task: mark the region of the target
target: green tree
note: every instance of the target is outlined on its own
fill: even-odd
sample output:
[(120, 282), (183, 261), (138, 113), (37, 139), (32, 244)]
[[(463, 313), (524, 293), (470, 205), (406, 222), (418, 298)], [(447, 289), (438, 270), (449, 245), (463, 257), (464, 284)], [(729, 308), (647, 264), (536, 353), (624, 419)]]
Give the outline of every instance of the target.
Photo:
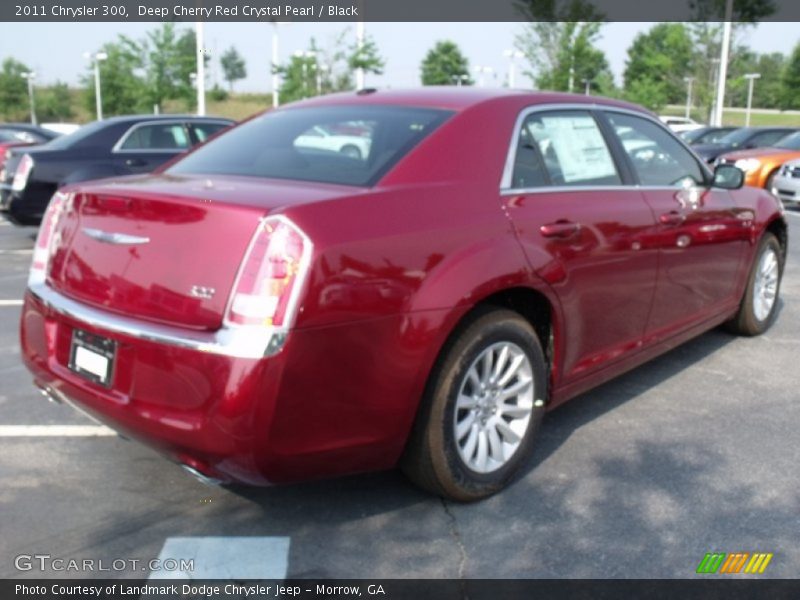
[(782, 93), (781, 94), (781, 108), (786, 109), (800, 109), (800, 42), (795, 47), (784, 69), (781, 80)]
[(4, 60), (0, 69), (0, 112), (5, 120), (23, 120), (28, 113), (27, 92), (27, 84), (22, 75), (30, 71), (29, 67), (10, 57)]
[(421, 79), (423, 85), (453, 85), (460, 81), (464, 85), (472, 85), (473, 82), (469, 76), (469, 66), (468, 61), (456, 44), (451, 41), (439, 41), (427, 54), (421, 64)]
[(349, 68), (354, 71), (362, 68), (366, 74), (371, 74), (381, 75), (385, 66), (385, 60), (381, 57), (376, 44), (372, 37), (367, 35), (360, 49), (355, 42), (350, 49), (350, 54), (347, 60)]
[(247, 74), (245, 60), (232, 45), (228, 50), (224, 52), (220, 58), (220, 62), (223, 72), (224, 79), (228, 82), (229, 90), (233, 92), (233, 82), (246, 78)]
[(747, 102), (748, 89), (749, 85), (744, 75), (750, 73), (756, 73), (760, 75), (753, 88), (753, 106), (761, 108), (779, 108), (781, 103), (781, 77), (787, 58), (781, 53), (758, 54), (751, 51), (745, 51), (731, 64), (726, 95), (728, 103), (732, 106), (745, 106)]
[(37, 114), (40, 121), (57, 121), (62, 122), (70, 119), (74, 117), (70, 91), (66, 83), (61, 82), (57, 82), (48, 88), (41, 89), (37, 97)]
[(585, 81), (591, 81), (593, 90), (605, 94), (613, 92), (613, 82), (605, 55), (594, 46), (600, 36), (603, 15), (587, 0), (566, 0), (560, 3), (553, 0), (521, 0), (516, 3), (517, 10), (527, 22), (522, 32), (515, 37), (515, 47), (522, 52), (528, 60), (529, 68), (525, 73), (537, 87), (559, 91), (583, 91)]
[[(101, 47), (100, 51), (106, 54), (107, 58), (99, 63), (101, 86), (101, 94), (104, 117), (152, 110), (152, 105), (148, 106), (145, 96), (144, 64), (145, 60), (143, 48), (140, 43), (126, 36), (120, 35), (116, 42), (107, 43)], [(89, 65), (85, 74), (81, 79), (85, 88), (84, 97), (84, 105), (91, 114), (95, 114), (95, 89), (94, 66)]]
[(676, 23), (661, 23), (651, 28), (648, 32), (638, 34), (629, 49), (624, 74), (625, 97), (636, 103), (642, 104), (654, 110), (658, 110), (668, 103), (681, 103), (686, 95), (686, 85), (683, 78), (692, 73), (694, 55), (692, 41), (684, 25)]
[(146, 91), (145, 96), (149, 106), (157, 105), (161, 107), (165, 100), (182, 99), (189, 108), (194, 105), (195, 96), (192, 87), (191, 74), (196, 72), (197, 56), (196, 38), (194, 32), (189, 29), (177, 30), (174, 23), (164, 23), (161, 28), (148, 32), (146, 40), (141, 44), (146, 58)]
[[(278, 68), (278, 71), (281, 75), (280, 98), (282, 104), (317, 95), (317, 78), (319, 66), (316, 55), (312, 54), (313, 50), (306, 54), (297, 54), (291, 56), (288, 63)], [(315, 47), (312, 42), (312, 48)]]

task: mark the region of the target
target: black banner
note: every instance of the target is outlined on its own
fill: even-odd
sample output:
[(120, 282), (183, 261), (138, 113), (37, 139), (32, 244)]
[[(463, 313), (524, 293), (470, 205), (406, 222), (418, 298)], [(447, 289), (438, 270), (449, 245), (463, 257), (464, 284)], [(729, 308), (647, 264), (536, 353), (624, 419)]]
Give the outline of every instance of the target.
[[(40, 22), (209, 21), (253, 22), (285, 21), (302, 22), (372, 21), (377, 22), (489, 22), (532, 21), (726, 21), (726, 0), (672, 0), (668, 2), (634, 2), (630, 0), (29, 0), (4, 0), (0, 4), (0, 21), (23, 22)], [(796, 0), (733, 0), (730, 21), (800, 21), (800, 3)]]
[(193, 599), (220, 600), (264, 600), (282, 598), (305, 600), (352, 600), (359, 598), (382, 600), (486, 600), (544, 598), (573, 599), (623, 599), (674, 600), (730, 600), (766, 598), (770, 600), (795, 599), (800, 596), (800, 580), (767, 580), (712, 577), (707, 579), (685, 580), (399, 580), (319, 580), (249, 581), (125, 580), (3, 580), (0, 584), (0, 599), (65, 600), (92, 598), (107, 600), (186, 600)]

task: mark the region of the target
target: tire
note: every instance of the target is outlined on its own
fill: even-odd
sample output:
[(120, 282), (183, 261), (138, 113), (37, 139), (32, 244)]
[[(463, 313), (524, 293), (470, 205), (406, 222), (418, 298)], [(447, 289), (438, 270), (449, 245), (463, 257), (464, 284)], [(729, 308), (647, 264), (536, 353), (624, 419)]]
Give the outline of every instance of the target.
[(345, 156), (357, 160), (362, 160), (362, 154), (360, 150), (357, 146), (351, 144), (347, 144), (340, 149), (340, 153)]
[[(494, 494), (509, 484), (529, 457), (543, 413), (547, 390), (546, 364), (539, 340), (531, 325), (517, 313), (502, 309), (481, 309), (459, 328), (446, 345), (430, 377), (414, 427), (401, 462), (401, 470), (417, 485), (437, 495), (457, 501), (475, 501)], [(480, 379), (491, 385), (481, 396)], [(490, 356), (489, 369), (484, 368), (486, 356)]]
[(727, 328), (734, 333), (747, 336), (753, 336), (762, 334), (771, 326), (776, 317), (780, 286), (783, 270), (783, 256), (781, 247), (776, 237), (771, 233), (765, 233), (759, 243), (747, 282), (746, 288), (737, 315), (727, 323)]

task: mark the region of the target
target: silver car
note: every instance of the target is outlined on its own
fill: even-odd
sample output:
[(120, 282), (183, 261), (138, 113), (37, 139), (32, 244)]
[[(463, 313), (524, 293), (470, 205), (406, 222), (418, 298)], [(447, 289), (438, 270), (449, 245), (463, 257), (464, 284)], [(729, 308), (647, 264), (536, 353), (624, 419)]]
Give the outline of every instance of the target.
[(772, 193), (779, 197), (784, 204), (796, 206), (800, 206), (800, 159), (786, 162), (779, 170), (773, 180), (772, 187)]

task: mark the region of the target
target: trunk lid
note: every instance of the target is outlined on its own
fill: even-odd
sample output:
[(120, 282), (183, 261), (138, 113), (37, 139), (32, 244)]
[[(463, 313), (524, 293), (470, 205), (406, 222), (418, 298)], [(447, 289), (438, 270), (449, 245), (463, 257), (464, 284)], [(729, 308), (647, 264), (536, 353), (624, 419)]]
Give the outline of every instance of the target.
[(150, 175), (84, 184), (64, 191), (75, 193), (59, 218), (48, 266), (47, 284), (74, 299), (124, 315), (195, 329), (216, 330), (222, 325), (230, 293), (240, 266), (260, 219), (279, 207), (334, 198), (353, 193), (351, 188), (245, 178)]

